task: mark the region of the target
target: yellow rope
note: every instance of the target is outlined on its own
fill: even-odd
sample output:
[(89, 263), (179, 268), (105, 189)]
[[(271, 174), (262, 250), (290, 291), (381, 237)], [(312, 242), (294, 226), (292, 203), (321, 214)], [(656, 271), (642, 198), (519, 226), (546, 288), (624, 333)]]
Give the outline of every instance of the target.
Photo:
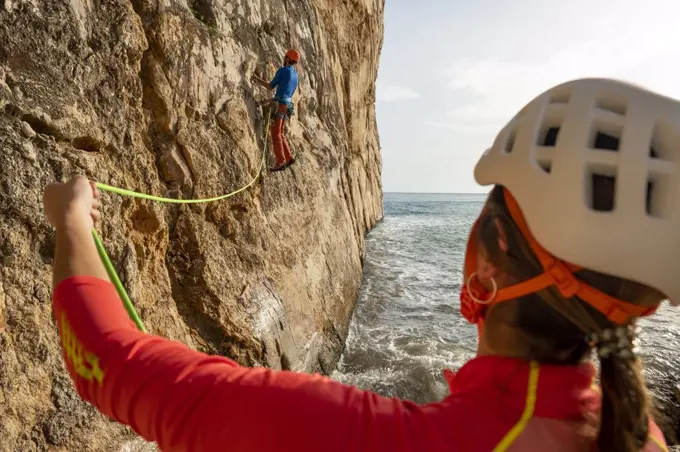
[(531, 361), (526, 395), (525, 408), (517, 424), (508, 432), (497, 446), (492, 450), (495, 452), (502, 452), (506, 451), (523, 431), (526, 427), (534, 412), (537, 395), (537, 390), (539, 375), (539, 364), (535, 361)]
[(253, 185), (261, 174), (266, 162), (266, 153), (269, 135), (269, 124), (271, 113), (271, 106), (268, 111), (267, 118), (265, 122), (265, 138), (263, 148), (261, 163), (257, 172), (247, 184), (240, 188), (232, 192), (219, 196), (209, 198), (195, 199), (178, 199), (161, 197), (112, 186), (97, 182), (95, 185), (101, 190), (125, 196), (165, 203), (186, 204), (194, 204), (218, 201), (232, 197), (246, 190)]

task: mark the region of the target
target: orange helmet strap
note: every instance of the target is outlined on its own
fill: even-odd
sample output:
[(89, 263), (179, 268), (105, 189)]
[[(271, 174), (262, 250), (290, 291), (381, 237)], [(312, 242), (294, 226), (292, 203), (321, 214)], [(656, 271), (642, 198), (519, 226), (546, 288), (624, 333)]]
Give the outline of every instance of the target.
[(507, 208), (520, 231), (539, 260), (545, 272), (526, 281), (498, 290), (497, 296), (488, 303), (493, 304), (522, 296), (542, 290), (550, 286), (555, 286), (564, 298), (570, 298), (576, 296), (596, 309), (616, 324), (625, 324), (633, 317), (649, 315), (655, 311), (657, 306), (650, 308), (638, 306), (610, 296), (589, 285), (576, 277), (574, 273), (582, 269), (578, 266), (559, 260), (546, 251), (534, 238), (530, 231), (519, 206), (509, 191), (504, 188), (504, 195)]

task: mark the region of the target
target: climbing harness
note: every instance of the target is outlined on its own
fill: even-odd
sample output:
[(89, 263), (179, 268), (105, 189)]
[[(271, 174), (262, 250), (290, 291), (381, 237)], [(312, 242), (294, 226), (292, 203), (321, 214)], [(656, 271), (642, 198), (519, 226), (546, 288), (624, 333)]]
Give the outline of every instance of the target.
[(285, 114), (277, 112), (278, 110), (274, 111), (272, 119), (275, 119), (276, 117), (280, 117), (285, 120), (291, 118), (295, 113), (294, 104), (291, 97), (283, 98), (278, 97), (274, 97), (271, 102), (276, 102), (280, 105), (287, 105), (287, 110)]
[[(247, 184), (235, 191), (216, 197), (197, 199), (177, 199), (161, 197), (145, 194), (100, 183), (95, 183), (96, 187), (101, 190), (121, 195), (163, 203), (182, 204), (194, 204), (212, 202), (226, 199), (234, 196), (244, 191), (253, 185), (261, 175), (266, 162), (268, 141), (269, 137), (269, 125), (271, 118), (272, 105), (270, 106), (268, 114), (265, 115), (264, 128), (264, 138), (262, 156), (261, 162), (256, 173)], [(114, 285), (130, 318), (141, 332), (148, 332), (136, 311), (109, 257), (97, 232), (93, 228), (92, 233), (100, 257), (109, 277)]]

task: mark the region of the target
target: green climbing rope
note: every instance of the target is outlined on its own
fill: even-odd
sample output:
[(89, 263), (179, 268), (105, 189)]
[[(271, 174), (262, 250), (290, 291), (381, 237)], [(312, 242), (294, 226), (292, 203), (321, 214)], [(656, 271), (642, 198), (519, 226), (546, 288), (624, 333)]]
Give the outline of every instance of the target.
[(120, 279), (117, 274), (96, 230), (93, 229), (93, 235), (99, 255), (112, 282), (116, 288), (119, 295), (128, 314), (139, 330), (146, 333), (146, 328), (137, 313)]
[[(264, 141), (261, 162), (256, 173), (248, 183), (239, 189), (224, 195), (209, 198), (195, 199), (177, 199), (161, 197), (145, 194), (100, 183), (95, 183), (98, 189), (120, 195), (164, 203), (183, 204), (192, 204), (212, 202), (226, 199), (234, 196), (250, 188), (257, 180), (261, 174), (266, 162), (268, 141), (269, 137), (269, 124), (271, 116), (271, 106), (267, 113), (264, 125)], [(97, 232), (93, 229), (93, 237), (99, 254), (111, 281), (114, 285), (128, 314), (139, 330), (143, 332), (147, 331), (119, 277), (107, 253)]]
[(95, 184), (99, 189), (120, 195), (149, 200), (163, 203), (186, 204), (194, 204), (218, 201), (232, 197), (250, 188), (256, 181), (260, 175), (265, 163), (266, 153), (263, 153), (263, 158), (258, 171), (248, 184), (233, 192), (223, 195), (215, 197), (198, 199), (178, 199), (161, 197), (137, 192), (112, 186), (97, 182)]

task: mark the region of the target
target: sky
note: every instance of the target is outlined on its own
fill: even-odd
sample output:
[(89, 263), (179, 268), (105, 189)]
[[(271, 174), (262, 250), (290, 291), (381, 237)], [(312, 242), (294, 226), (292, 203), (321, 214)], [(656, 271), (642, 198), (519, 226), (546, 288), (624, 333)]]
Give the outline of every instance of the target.
[(485, 193), (489, 188), (477, 185), (473, 177), (473, 168), (478, 158), (492, 143), (497, 132), (529, 101), (550, 87), (568, 80), (584, 77), (610, 77), (632, 82), (665, 95), (680, 99), (680, 0), (385, 0), (385, 32), (378, 75), (376, 107), (383, 165), (383, 188), (385, 192), (458, 193)]

